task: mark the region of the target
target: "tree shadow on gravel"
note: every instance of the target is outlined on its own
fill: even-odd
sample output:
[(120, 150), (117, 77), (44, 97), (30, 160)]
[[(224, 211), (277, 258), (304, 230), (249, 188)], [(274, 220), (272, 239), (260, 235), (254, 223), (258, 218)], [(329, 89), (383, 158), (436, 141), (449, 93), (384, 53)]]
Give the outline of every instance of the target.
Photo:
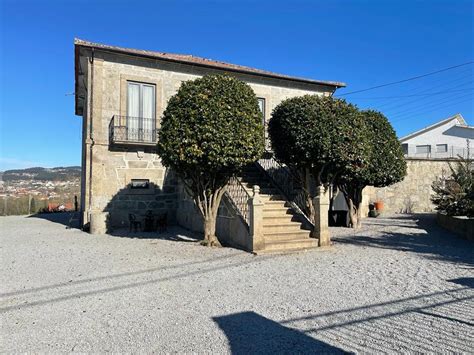
[(166, 231), (161, 232), (153, 231), (155, 232), (134, 231), (130, 231), (126, 228), (122, 228), (114, 229), (113, 233), (109, 233), (108, 235), (113, 237), (128, 238), (144, 239), (153, 240), (163, 240), (179, 242), (200, 242), (204, 238), (201, 234), (193, 232), (184, 228), (176, 226), (172, 226), (168, 227)]
[(254, 312), (244, 312), (223, 316), (212, 318), (227, 336), (229, 343), (231, 354), (247, 354), (304, 353), (345, 353), (343, 350), (311, 337), (299, 331), (283, 326), (276, 322), (262, 316)]
[[(438, 226), (434, 214), (418, 214), (408, 217), (396, 217), (385, 220), (383, 224), (366, 220), (365, 225), (367, 228), (351, 233), (343, 233), (346, 235), (336, 236), (332, 238), (336, 243), (353, 245), (376, 248), (391, 249), (406, 252), (418, 253), (427, 258), (452, 262), (470, 266), (474, 265), (474, 242), (459, 238), (454, 234)], [(370, 229), (370, 225), (375, 225), (379, 228)], [(397, 223), (400, 218), (404, 223)], [(412, 219), (413, 223), (409, 223), (408, 219)], [(401, 229), (407, 229), (403, 232)]]

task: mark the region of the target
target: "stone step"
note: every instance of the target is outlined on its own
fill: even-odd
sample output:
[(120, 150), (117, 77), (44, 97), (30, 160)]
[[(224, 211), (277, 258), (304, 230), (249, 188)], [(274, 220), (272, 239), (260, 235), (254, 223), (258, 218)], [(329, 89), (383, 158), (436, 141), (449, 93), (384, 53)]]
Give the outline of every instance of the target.
[(291, 222), (286, 222), (280, 223), (282, 222), (271, 224), (263, 224), (263, 229), (264, 235), (271, 235), (274, 233), (288, 233), (286, 234), (298, 233), (306, 230), (302, 229), (302, 224), (299, 222), (293, 222), (289, 221)]
[(273, 195), (261, 194), (260, 196), (262, 200), (264, 203), (276, 201), (283, 202), (287, 203), (283, 196), (279, 195)]
[(291, 207), (287, 206), (287, 201), (285, 200), (277, 200), (273, 199), (275, 200), (265, 200), (265, 204), (264, 209), (269, 209), (278, 208), (279, 205), (280, 207), (281, 208), (289, 208)]
[(270, 252), (281, 252), (301, 250), (312, 248), (316, 248), (318, 245), (318, 241), (315, 239), (311, 239), (307, 238), (305, 239), (301, 239), (285, 240), (277, 241), (265, 242), (265, 246), (263, 252), (267, 253)]
[(263, 233), (264, 239), (268, 238), (272, 239), (277, 238), (296, 238), (294, 239), (303, 238), (309, 238), (310, 232), (309, 230), (301, 229), (294, 231), (288, 232), (286, 231), (268, 232), (264, 229)]
[(287, 223), (291, 222), (296, 223), (301, 223), (303, 222), (302, 217), (296, 214), (283, 213), (279, 213), (265, 214), (265, 212), (264, 211), (263, 218), (263, 225), (274, 224)]

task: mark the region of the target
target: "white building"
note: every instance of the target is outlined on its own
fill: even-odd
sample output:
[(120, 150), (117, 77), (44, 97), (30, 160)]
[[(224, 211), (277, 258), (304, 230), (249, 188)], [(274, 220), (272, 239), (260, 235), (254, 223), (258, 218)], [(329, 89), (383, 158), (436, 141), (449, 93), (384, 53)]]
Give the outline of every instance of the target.
[(400, 139), (404, 152), (407, 157), (432, 158), (455, 158), (459, 155), (465, 157), (474, 157), (474, 127), (467, 124), (461, 114), (457, 114), (453, 116), (438, 122), (401, 138)]

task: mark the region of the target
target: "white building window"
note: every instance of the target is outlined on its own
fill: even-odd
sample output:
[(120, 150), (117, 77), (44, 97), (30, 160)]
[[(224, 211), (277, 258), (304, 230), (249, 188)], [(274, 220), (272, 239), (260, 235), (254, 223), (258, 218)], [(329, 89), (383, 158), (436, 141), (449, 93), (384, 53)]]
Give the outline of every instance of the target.
[(429, 145), (417, 145), (416, 148), (416, 154), (430, 154), (431, 152), (431, 146)]
[(439, 153), (447, 153), (448, 149), (448, 148), (447, 144), (437, 144), (436, 147), (436, 152)]

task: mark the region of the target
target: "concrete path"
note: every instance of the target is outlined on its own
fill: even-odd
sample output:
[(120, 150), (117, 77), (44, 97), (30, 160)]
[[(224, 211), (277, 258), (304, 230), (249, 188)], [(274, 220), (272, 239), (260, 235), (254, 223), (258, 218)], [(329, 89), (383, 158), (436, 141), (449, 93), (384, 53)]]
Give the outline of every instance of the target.
[(0, 284), (1, 352), (127, 352), (267, 353), (348, 352), (388, 353), (403, 352), (474, 352), (474, 243), (460, 239), (437, 227), (432, 216), (420, 215), (368, 220), (356, 236), (350, 229), (332, 228), (334, 246), (327, 250), (316, 250), (288, 255), (256, 256), (233, 249), (210, 249), (200, 246), (181, 229), (174, 229), (164, 238), (155, 238), (151, 235), (96, 236), (65, 228), (61, 221), (30, 217), (0, 217), (1, 275)]

